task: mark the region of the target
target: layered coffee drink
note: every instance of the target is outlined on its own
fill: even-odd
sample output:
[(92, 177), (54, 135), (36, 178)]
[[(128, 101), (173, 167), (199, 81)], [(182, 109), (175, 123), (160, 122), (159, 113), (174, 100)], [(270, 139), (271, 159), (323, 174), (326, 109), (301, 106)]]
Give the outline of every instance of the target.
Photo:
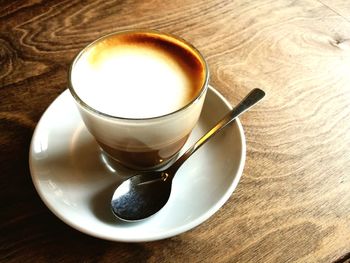
[(109, 35), (94, 42), (78, 54), (71, 67), (69, 83), (71, 92), (76, 101), (85, 125), (105, 152), (116, 161), (126, 166), (136, 169), (150, 169), (166, 163), (181, 149), (198, 119), (206, 93), (208, 78), (208, 71), (205, 61), (198, 51), (186, 42), (176, 37), (154, 31), (127, 31)]

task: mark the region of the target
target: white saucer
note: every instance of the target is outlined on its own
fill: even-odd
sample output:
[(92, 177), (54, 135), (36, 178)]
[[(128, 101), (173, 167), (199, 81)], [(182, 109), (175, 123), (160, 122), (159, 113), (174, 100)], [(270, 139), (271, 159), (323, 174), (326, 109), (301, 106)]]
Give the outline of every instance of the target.
[[(111, 197), (116, 186), (128, 176), (128, 171), (116, 170), (106, 164), (96, 143), (83, 124), (70, 93), (67, 89), (51, 104), (43, 115), (37, 126), (32, 139), (30, 151), (30, 168), (33, 182), (41, 198), (49, 209), (58, 217), (67, 224), (80, 231), (99, 238), (116, 241), (135, 242), (156, 240), (170, 237), (186, 231), (202, 223), (216, 212), (227, 200), (231, 195), (239, 182), (244, 166), (246, 149), (244, 133), (241, 124), (238, 120), (217, 135), (190, 158), (180, 169), (174, 179), (170, 200), (162, 210), (153, 216), (143, 221), (130, 223), (120, 221), (113, 216), (109, 206)], [(230, 104), (214, 89), (210, 87), (199, 122), (184, 149), (194, 142), (231, 108)]]

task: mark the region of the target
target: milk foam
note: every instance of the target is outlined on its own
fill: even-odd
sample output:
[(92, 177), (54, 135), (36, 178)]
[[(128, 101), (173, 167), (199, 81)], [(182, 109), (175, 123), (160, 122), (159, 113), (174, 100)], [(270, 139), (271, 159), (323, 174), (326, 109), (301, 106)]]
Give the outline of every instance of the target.
[(93, 108), (103, 113), (118, 117), (131, 118), (149, 118), (168, 114), (181, 108), (194, 98), (197, 94), (193, 92), (193, 84), (188, 73), (176, 59), (172, 59), (169, 54), (156, 48), (145, 45), (119, 44), (118, 45), (106, 46), (98, 50), (93, 47), (84, 52), (76, 62), (73, 68), (71, 78), (72, 84), (77, 95), (87, 104)]

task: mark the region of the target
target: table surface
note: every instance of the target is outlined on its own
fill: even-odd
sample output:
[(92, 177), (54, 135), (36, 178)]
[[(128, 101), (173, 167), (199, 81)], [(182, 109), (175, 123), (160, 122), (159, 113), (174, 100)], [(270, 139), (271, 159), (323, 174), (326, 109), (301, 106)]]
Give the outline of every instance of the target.
[[(224, 1), (220, 0), (146, 1), (1, 1), (0, 6), (0, 182), (0, 262), (62, 262), (308, 262), (349, 262), (350, 254), (350, 8), (348, 1), (320, 0), (262, 0)], [(194, 44), (207, 58), (211, 73), (210, 83), (234, 105), (253, 87), (262, 87), (268, 95), (264, 101), (240, 118), (245, 131), (247, 146), (247, 158), (242, 178), (235, 192), (221, 209), (201, 225), (187, 232), (168, 239), (153, 242), (128, 244), (101, 240), (81, 233), (63, 223), (48, 210), (39, 197), (31, 180), (28, 163), (29, 146), (34, 129), (40, 117), (49, 105), (67, 86), (67, 69), (75, 54), (88, 43), (102, 35), (115, 31), (129, 28), (153, 28), (181, 36)]]

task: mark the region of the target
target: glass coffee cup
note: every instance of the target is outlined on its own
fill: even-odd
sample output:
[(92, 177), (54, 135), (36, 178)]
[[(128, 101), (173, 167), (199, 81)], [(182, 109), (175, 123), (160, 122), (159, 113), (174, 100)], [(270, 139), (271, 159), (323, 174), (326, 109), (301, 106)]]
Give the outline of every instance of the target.
[(137, 170), (144, 170), (157, 169), (165, 165), (175, 158), (187, 140), (198, 120), (201, 112), (208, 86), (209, 72), (206, 61), (197, 49), (181, 38), (171, 35), (152, 30), (130, 30), (110, 34), (98, 39), (87, 46), (76, 56), (70, 68), (68, 82), (69, 90), (74, 98), (85, 126), (94, 137), (105, 155), (126, 167)]

